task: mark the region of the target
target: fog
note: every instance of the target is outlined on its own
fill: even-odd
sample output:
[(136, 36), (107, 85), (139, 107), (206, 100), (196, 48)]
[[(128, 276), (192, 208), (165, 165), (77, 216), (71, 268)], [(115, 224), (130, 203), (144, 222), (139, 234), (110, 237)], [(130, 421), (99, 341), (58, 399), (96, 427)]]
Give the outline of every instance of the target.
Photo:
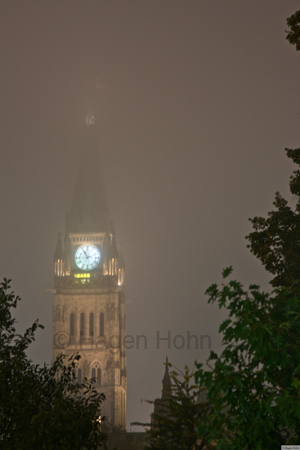
[[(231, 0), (221, 2), (164, 0), (140, 1), (53, 0), (49, 2), (5, 0), (0, 5), (1, 61), (1, 204), (0, 267), (1, 277), (11, 278), (13, 290), (23, 298), (17, 311), (18, 327), (24, 331), (37, 317), (44, 325), (30, 351), (30, 356), (35, 363), (50, 363), (52, 338), (53, 258), (58, 232), (64, 232), (65, 213), (70, 210), (80, 156), (80, 147), (87, 114), (94, 113), (99, 141), (99, 153), (110, 214), (114, 221), (118, 244), (122, 244), (126, 268), (126, 333), (133, 337), (134, 347), (127, 350), (128, 383), (127, 398), (128, 430), (132, 421), (148, 422), (152, 407), (140, 399), (155, 399), (161, 392), (165, 358), (180, 369), (186, 364), (193, 366), (194, 360), (204, 363), (209, 354), (209, 339), (204, 339), (202, 348), (195, 349), (194, 340), (187, 346), (187, 335), (209, 335), (212, 351), (220, 351), (219, 324), (225, 314), (214, 305), (208, 305), (204, 292), (212, 282), (221, 282), (221, 269), (233, 265), (235, 277), (247, 285), (257, 283), (268, 289), (268, 275), (246, 247), (245, 236), (252, 230), (248, 218), (266, 214), (271, 208), (276, 190), (288, 198), (288, 180), (294, 166), (286, 159), (284, 147), (299, 148), (300, 56), (285, 40), (286, 18), (299, 8), (299, 1), (266, 0), (262, 2)], [(137, 335), (145, 335), (137, 349)], [(157, 341), (157, 334), (171, 341)]]

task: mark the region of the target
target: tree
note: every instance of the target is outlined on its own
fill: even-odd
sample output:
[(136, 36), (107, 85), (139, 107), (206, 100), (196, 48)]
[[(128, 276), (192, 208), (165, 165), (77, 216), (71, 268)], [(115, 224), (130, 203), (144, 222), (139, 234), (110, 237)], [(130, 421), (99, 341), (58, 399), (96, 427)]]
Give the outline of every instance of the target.
[[(294, 210), (289, 206), (287, 201), (277, 192), (275, 198), (274, 205), (277, 209), (268, 213), (268, 218), (256, 217), (250, 220), (255, 231), (249, 234), (247, 238), (250, 242), (249, 246), (252, 253), (259, 258), (265, 267), (274, 277), (271, 283), (274, 287), (291, 287), (300, 277), (300, 170), (296, 170), (290, 178), (290, 190), (297, 200), (296, 206)], [(300, 166), (300, 149), (286, 149), (287, 155), (295, 163)]]
[[(194, 382), (194, 371), (185, 366), (184, 372), (174, 370), (170, 372), (170, 377), (173, 383), (172, 384), (170, 395), (154, 401), (146, 401), (154, 406), (151, 424), (140, 423), (136, 422), (131, 425), (139, 425), (150, 428), (147, 431), (146, 445), (145, 449), (150, 450), (199, 450), (205, 448), (205, 440), (199, 439), (197, 431), (202, 415), (205, 414), (206, 406), (205, 401), (198, 402), (201, 390)], [(172, 367), (171, 363), (166, 363), (166, 367)]]
[[(200, 387), (207, 389), (207, 398), (210, 409), (209, 414), (200, 423), (199, 433), (205, 435), (210, 443), (215, 442), (215, 449), (266, 449), (277, 448), (284, 444), (295, 444), (300, 441), (300, 334), (300, 291), (299, 286), (278, 289), (271, 294), (261, 292), (258, 286), (251, 285), (247, 293), (239, 282), (232, 280), (219, 286), (215, 284), (208, 288), (209, 302), (217, 302), (220, 308), (227, 308), (229, 316), (221, 325), (219, 330), (223, 335), (223, 344), (225, 348), (220, 356), (211, 351), (208, 363), (210, 370), (204, 370), (203, 365), (199, 364), (196, 379)], [(222, 271), (224, 280), (231, 274), (232, 268)]]
[(0, 286), (0, 445), (2, 449), (17, 450), (35, 448), (51, 450), (58, 449), (97, 449), (105, 437), (101, 430), (99, 421), (101, 404), (105, 395), (97, 393), (93, 388), (91, 383), (86, 380), (81, 384), (76, 383), (73, 376), (73, 372), (80, 355), (75, 355), (70, 358), (66, 367), (63, 354), (57, 358), (52, 367), (35, 365), (27, 358), (26, 351), (31, 342), (35, 339), (35, 333), (38, 328), (43, 328), (37, 321), (22, 335), (16, 333), (15, 325), (16, 321), (12, 316), (11, 310), (16, 307), (20, 298), (10, 291), (9, 280), (4, 279)]
[(296, 50), (299, 51), (300, 49), (300, 10), (299, 10), (287, 19), (287, 23), (290, 29), (287, 33), (287, 39), (292, 45), (296, 45)]

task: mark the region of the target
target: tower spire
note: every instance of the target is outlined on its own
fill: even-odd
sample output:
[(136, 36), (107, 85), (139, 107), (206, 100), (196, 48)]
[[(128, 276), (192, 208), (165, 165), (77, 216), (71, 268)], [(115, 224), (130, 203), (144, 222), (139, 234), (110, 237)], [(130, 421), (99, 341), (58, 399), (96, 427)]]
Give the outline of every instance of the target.
[(171, 389), (172, 383), (169, 374), (169, 366), (168, 359), (166, 356), (165, 371), (164, 376), (162, 382), (163, 386), (162, 393), (162, 399), (168, 398), (171, 396), (171, 392), (172, 388)]
[(70, 213), (67, 222), (67, 232), (90, 232), (99, 231), (108, 232), (110, 227), (109, 213), (101, 171), (98, 152), (98, 141), (96, 131), (96, 127), (92, 125), (93, 115), (88, 120), (81, 149), (81, 154), (79, 167), (76, 181), (74, 194)]
[(61, 233), (58, 233), (58, 236), (56, 248), (54, 256), (54, 261), (60, 260), (60, 259), (62, 260), (64, 256), (63, 248), (62, 243), (61, 237)]
[(64, 254), (62, 242), (61, 237), (61, 233), (59, 233), (58, 236), (56, 248), (54, 255), (54, 264), (55, 276), (63, 276), (64, 274)]

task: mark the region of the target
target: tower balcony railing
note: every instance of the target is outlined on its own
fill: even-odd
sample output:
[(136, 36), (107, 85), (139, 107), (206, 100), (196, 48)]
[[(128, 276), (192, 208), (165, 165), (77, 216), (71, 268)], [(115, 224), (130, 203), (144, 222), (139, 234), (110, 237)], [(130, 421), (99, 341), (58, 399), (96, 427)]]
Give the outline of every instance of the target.
[(93, 336), (80, 336), (80, 337), (79, 341), (80, 345), (91, 345), (95, 344), (95, 341)]
[[(113, 275), (109, 276), (105, 275), (99, 275), (97, 276), (88, 278), (88, 279), (75, 278), (74, 276), (54, 277), (54, 289), (62, 289), (66, 288), (67, 289), (71, 288), (78, 289), (88, 289), (100, 287), (121, 287), (118, 284), (118, 279), (117, 275)], [(82, 282), (83, 279), (86, 282)]]

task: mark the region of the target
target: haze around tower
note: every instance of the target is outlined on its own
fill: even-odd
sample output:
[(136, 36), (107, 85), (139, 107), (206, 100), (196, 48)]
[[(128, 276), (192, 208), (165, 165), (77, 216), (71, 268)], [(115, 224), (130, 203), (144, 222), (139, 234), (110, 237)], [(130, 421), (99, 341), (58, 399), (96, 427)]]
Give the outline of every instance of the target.
[(94, 116), (103, 181), (110, 217), (114, 219), (117, 244), (121, 242), (126, 266), (126, 333), (132, 337), (132, 347), (127, 349), (128, 385), (128, 429), (132, 421), (147, 422), (152, 407), (139, 401), (160, 396), (165, 357), (179, 368), (197, 361), (205, 362), (210, 348), (216, 351), (221, 347), (217, 329), (223, 315), (207, 302), (204, 292), (211, 282), (220, 282), (222, 268), (233, 264), (235, 276), (247, 285), (254, 282), (268, 289), (268, 277), (246, 247), (245, 235), (251, 230), (248, 217), (265, 216), (272, 206), (275, 190), (288, 198), (288, 179), (294, 167), (285, 157), (284, 147), (299, 148), (299, 56), (285, 40), (286, 18), (300, 8), (297, 1), (284, 2), (277, 0), (260, 2), (231, 0), (225, 2), (123, 1), (107, 2), (54, 0), (50, 2), (9, 0), (0, 3), (1, 57), (1, 158), (2, 164), (0, 197), (2, 212), (0, 243), (0, 271), (2, 277), (12, 278), (14, 291), (24, 299), (17, 314), (19, 328), (23, 330), (38, 317), (45, 327), (38, 335), (30, 356), (37, 363), (51, 362), (53, 256), (59, 231), (63, 234), (65, 213), (71, 210), (87, 116)]

